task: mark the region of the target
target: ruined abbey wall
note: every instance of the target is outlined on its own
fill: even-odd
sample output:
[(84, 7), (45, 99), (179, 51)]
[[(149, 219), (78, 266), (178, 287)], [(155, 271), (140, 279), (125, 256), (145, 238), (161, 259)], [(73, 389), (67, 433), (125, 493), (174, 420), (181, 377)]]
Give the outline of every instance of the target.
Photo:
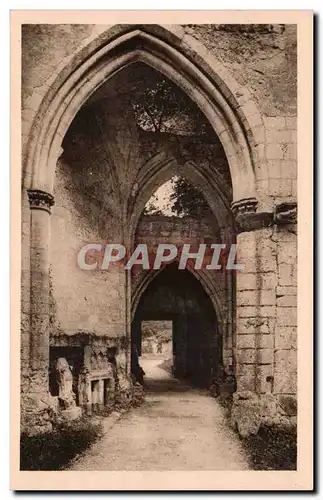
[[(296, 27), (279, 25), (202, 25), (136, 27), (152, 34), (187, 58), (211, 81), (214, 93), (219, 92), (230, 112), (230, 125), (214, 122), (228, 159), (233, 190), (216, 170), (216, 162), (194, 163), (194, 158), (187, 159), (187, 145), (168, 135), (166, 142), (157, 134), (154, 139), (138, 130), (127, 108), (114, 107), (115, 101), (95, 112), (96, 121), (85, 105), (65, 135), (57, 125), (55, 113), (47, 123), (41, 138), (34, 134), (45, 115), (50, 96), (61, 94), (65, 78), (93, 53), (131, 27), (78, 25), (29, 25), (22, 28), (22, 94), (23, 100), (22, 129), (22, 312), (21, 358), (22, 362), (22, 390), (27, 394), (43, 393), (48, 384), (49, 337), (84, 333), (122, 339), (131, 317), (131, 285), (127, 277), (116, 267), (110, 272), (88, 273), (77, 268), (75, 250), (88, 241), (120, 238), (131, 248), (141, 211), (156, 188), (186, 166), (191, 179), (201, 183), (214, 214), (218, 214), (217, 224), (220, 234), (233, 222), (237, 230), (238, 258), (246, 269), (237, 275), (236, 297), (227, 297), (224, 315), (234, 318), (235, 343), (230, 347), (235, 366), (239, 393), (255, 394), (262, 400), (273, 398), (287, 414), (295, 415), (296, 370), (297, 192), (297, 134)], [(52, 133), (63, 149), (54, 159), (52, 151), (45, 166), (42, 162), (47, 153), (45, 148), (33, 156), (33, 147), (52, 139)], [(183, 63), (179, 70), (179, 82), (195, 97)], [(213, 116), (211, 106), (199, 97), (202, 109), (209, 118)], [(95, 92), (89, 84), (75, 94)], [(223, 197), (218, 197), (216, 182), (220, 177)], [(164, 170), (160, 166), (171, 160), (173, 165)], [(66, 98), (65, 107), (69, 109), (75, 105)], [(54, 164), (56, 168), (55, 177), (48, 173)], [(126, 365), (127, 350), (125, 346), (123, 359)]]

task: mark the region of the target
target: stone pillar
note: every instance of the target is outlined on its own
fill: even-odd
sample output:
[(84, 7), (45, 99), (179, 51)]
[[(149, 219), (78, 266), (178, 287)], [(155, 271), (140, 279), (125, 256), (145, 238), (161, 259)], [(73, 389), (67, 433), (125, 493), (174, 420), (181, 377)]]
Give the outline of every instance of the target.
[(91, 384), (90, 373), (88, 369), (84, 366), (79, 376), (78, 388), (79, 398), (79, 405), (87, 409), (91, 409), (92, 405), (92, 397)]
[(31, 434), (37, 434), (51, 430), (51, 421), (54, 408), (53, 401), (49, 393), (48, 379), (49, 357), (49, 253), (50, 231), (50, 210), (54, 202), (53, 195), (37, 189), (30, 189), (28, 193), (30, 208), (30, 334), (29, 367), (30, 379), (28, 394), (23, 395), (21, 403), (22, 407), (21, 414), (22, 431)]
[(104, 389), (105, 393), (104, 398), (105, 404), (109, 406), (110, 405), (114, 402), (115, 396), (115, 383), (113, 378), (109, 378), (111, 379), (105, 379), (104, 382)]
[(34, 189), (28, 191), (31, 213), (30, 261), (31, 285), (31, 298), (30, 305), (31, 327), (30, 352), (30, 365), (33, 378), (33, 383), (32, 390), (36, 392), (48, 392), (49, 341), (49, 255), (50, 233), (50, 210), (54, 202), (53, 196), (43, 191)]
[(271, 239), (273, 232), (272, 228), (264, 228), (239, 234), (237, 239), (239, 264), (244, 265), (244, 270), (237, 273), (237, 308), (236, 331), (236, 363), (238, 391), (251, 391), (258, 394), (272, 392), (274, 352), (274, 330), (276, 311), (276, 291), (277, 281), (276, 244)]
[(277, 314), (275, 328), (275, 351), (274, 392), (278, 399), (280, 407), (284, 410), (286, 414), (296, 420), (297, 410), (297, 208), (296, 203), (288, 202), (276, 206), (275, 213), (276, 230), (274, 237), (277, 243), (278, 283), (276, 291), (277, 305)]
[(117, 383), (116, 400), (121, 403), (127, 403), (131, 401), (132, 387), (131, 381), (128, 375), (127, 366), (127, 358), (128, 354), (126, 349), (124, 346), (120, 346), (117, 352), (115, 357), (116, 365)]
[(257, 200), (253, 198), (234, 203), (232, 209), (235, 218), (238, 233), (237, 240), (237, 249), (238, 263), (244, 267), (241, 271), (237, 271), (236, 282), (236, 338), (235, 357), (237, 389), (234, 399), (231, 417), (233, 425), (237, 426), (239, 433), (245, 437), (258, 431), (261, 421), (263, 395), (273, 393), (274, 347), (274, 327), (276, 311), (276, 300), (275, 289), (277, 285), (276, 243), (271, 239), (273, 231), (273, 213), (257, 213)]
[(98, 381), (93, 381), (92, 384), (92, 404), (95, 408), (98, 403), (98, 388), (99, 384)]
[(98, 383), (98, 404), (100, 408), (103, 408), (104, 404), (104, 380), (102, 379), (100, 379)]
[[(237, 244), (238, 263), (243, 265), (243, 270), (237, 272), (236, 347), (235, 351), (236, 363), (237, 391), (235, 395), (232, 416), (233, 421), (238, 427), (239, 433), (245, 436), (258, 431), (260, 423), (264, 420), (274, 422), (281, 410), (278, 400), (276, 377), (282, 377), (277, 372), (277, 323), (282, 321), (280, 317), (287, 313), (279, 305), (280, 294), (279, 279), (280, 274), (279, 239), (277, 227), (281, 222), (281, 218), (277, 212), (273, 213), (256, 212), (257, 200), (251, 199), (235, 203), (232, 208), (235, 216), (238, 231)], [(291, 325), (290, 321), (296, 321), (292, 318), (289, 320), (285, 319), (281, 325)], [(285, 374), (288, 378), (289, 368), (286, 363)]]

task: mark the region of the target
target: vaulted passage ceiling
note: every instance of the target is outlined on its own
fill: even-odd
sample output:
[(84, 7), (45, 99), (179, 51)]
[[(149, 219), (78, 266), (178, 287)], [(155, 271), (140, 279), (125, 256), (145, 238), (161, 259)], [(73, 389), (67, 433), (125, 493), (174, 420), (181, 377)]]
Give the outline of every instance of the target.
[[(105, 217), (113, 216), (116, 229), (127, 224), (135, 211), (137, 221), (146, 203), (155, 190), (173, 175), (179, 174), (201, 189), (208, 203), (217, 199), (217, 205), (210, 208), (224, 219), (232, 199), (232, 188), (229, 166), (221, 143), (202, 112), (182, 90), (156, 70), (145, 64), (136, 62), (128, 66), (112, 77), (93, 94), (77, 114), (65, 136), (63, 143), (63, 158), (67, 165), (66, 170), (72, 184), (77, 186), (87, 200), (101, 210)], [(107, 231), (104, 222), (101, 229)]]

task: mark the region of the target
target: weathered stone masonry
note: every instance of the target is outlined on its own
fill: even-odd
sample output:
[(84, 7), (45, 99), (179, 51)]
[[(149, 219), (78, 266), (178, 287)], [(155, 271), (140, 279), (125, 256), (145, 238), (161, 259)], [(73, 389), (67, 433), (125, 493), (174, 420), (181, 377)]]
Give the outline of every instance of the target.
[[(237, 381), (232, 418), (242, 434), (257, 429), (262, 420), (285, 421), (296, 413), (297, 225), (296, 27), (291, 25), (219, 25), (159, 26), (27, 25), (22, 29), (23, 109), (22, 201), (21, 350), (22, 428), (29, 432), (43, 432), (50, 429), (60, 403), (49, 391), (50, 349), (79, 349), (82, 364), (85, 351), (104, 358), (88, 367), (89, 373), (99, 371), (113, 384), (98, 375), (91, 387), (95, 403), (107, 393), (131, 397), (130, 370), (130, 339), (133, 301), (139, 303), (148, 281), (134, 289), (130, 275), (117, 266), (110, 272), (84, 275), (76, 265), (76, 252), (88, 240), (113, 239), (132, 248), (142, 208), (156, 188), (178, 172), (200, 188), (209, 204), (221, 238), (237, 233), (239, 259), (246, 267), (226, 289), (237, 291), (217, 303), (207, 276), (201, 279), (230, 328), (227, 343)], [(137, 127), (129, 109), (115, 94), (113, 77), (137, 62), (149, 65), (179, 86), (202, 111), (214, 130), (214, 141), (222, 144), (231, 185), (218, 173), (216, 162), (187, 155), (184, 144), (166, 134), (152, 140)], [(95, 94), (101, 86), (107, 90), (99, 98), (100, 106), (96, 105)], [(87, 128), (86, 116), (96, 117)]]

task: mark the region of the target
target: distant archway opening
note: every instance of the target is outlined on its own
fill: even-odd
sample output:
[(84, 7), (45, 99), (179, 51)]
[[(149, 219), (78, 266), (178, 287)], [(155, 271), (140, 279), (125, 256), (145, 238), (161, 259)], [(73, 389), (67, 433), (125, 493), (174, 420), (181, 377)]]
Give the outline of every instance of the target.
[(188, 270), (178, 270), (177, 264), (170, 264), (167, 268), (163, 269), (150, 284), (143, 294), (138, 305), (132, 324), (132, 344), (136, 346), (139, 356), (143, 352), (142, 347), (143, 343), (142, 326), (145, 321), (171, 321), (173, 334), (172, 371), (175, 377), (186, 380), (195, 387), (209, 387), (217, 372), (222, 367), (222, 339), (219, 331), (217, 317), (212, 302), (200, 283)]

